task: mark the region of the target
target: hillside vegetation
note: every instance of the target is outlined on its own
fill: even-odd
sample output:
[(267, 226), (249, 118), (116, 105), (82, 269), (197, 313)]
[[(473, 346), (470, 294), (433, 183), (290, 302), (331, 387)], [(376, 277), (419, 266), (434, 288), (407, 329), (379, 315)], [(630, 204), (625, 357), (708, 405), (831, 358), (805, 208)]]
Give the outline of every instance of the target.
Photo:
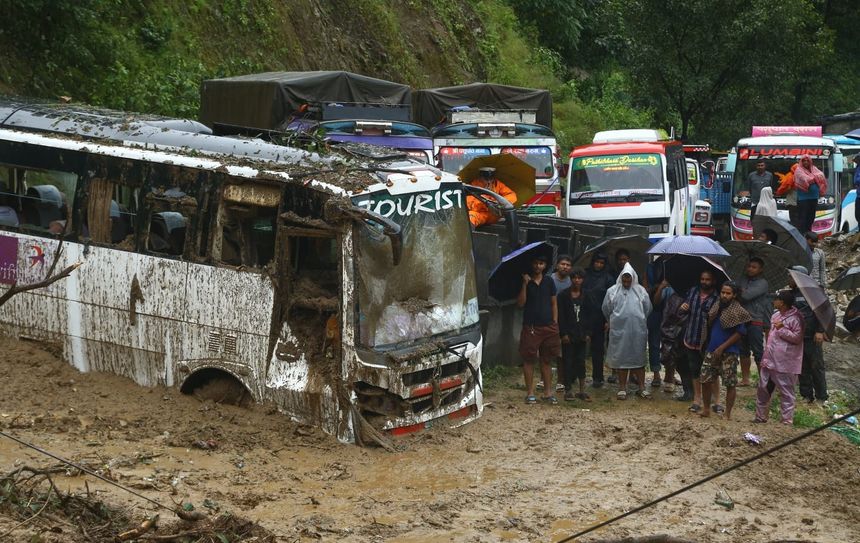
[(555, 129), (564, 147), (588, 141), (596, 129), (636, 126), (677, 126), (684, 136), (728, 142), (755, 122), (802, 122), (816, 115), (857, 108), (857, 74), (849, 69), (859, 50), (850, 33), (850, 2), (806, 0), (732, 0), (715, 4), (699, 0), (184, 0), (0, 0), (0, 92), (51, 99), (65, 98), (113, 108), (197, 118), (199, 83), (208, 78), (277, 70), (346, 70), (405, 83), (417, 88), (484, 81), (551, 89), (555, 103)]

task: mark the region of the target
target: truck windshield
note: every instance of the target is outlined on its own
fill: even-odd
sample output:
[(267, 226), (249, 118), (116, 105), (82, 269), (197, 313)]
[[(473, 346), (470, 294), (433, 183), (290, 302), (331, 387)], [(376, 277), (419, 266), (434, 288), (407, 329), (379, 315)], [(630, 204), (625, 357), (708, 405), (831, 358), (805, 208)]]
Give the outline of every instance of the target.
[(574, 158), (571, 167), (570, 204), (587, 203), (595, 200), (620, 199), (627, 199), (634, 197), (638, 200), (663, 200), (664, 186), (663, 172), (660, 155), (656, 154), (621, 154)]
[(358, 343), (364, 346), (377, 348), (421, 340), (474, 325), (478, 322), (478, 307), (470, 228), (465, 205), (465, 196), (459, 183), (443, 183), (437, 191), (392, 195), (385, 192), (352, 198), (354, 203), (387, 217), (401, 225), (403, 240), (402, 258), (398, 266), (393, 265), (389, 238), (373, 225), (358, 224), (356, 260), (358, 311)]
[(456, 174), (472, 160), (477, 157), (491, 154), (491, 150), (487, 147), (442, 147), (439, 151), (440, 168), (449, 173)]
[[(739, 159), (734, 172), (732, 188), (733, 192), (733, 206), (742, 208), (749, 207), (753, 202), (757, 203), (759, 194), (762, 186), (755, 184), (751, 175), (756, 173), (756, 163), (764, 162), (766, 172), (772, 174), (771, 187), (779, 209), (786, 209), (784, 195), (779, 195), (778, 190), (783, 178), (791, 172), (791, 168), (799, 162), (799, 157), (794, 157), (761, 159), (753, 155), (753, 159)], [(834, 184), (831, 179), (830, 166), (831, 161), (827, 158), (813, 158), (813, 164), (821, 170), (828, 182), (827, 193), (819, 195), (825, 199), (834, 194)], [(739, 157), (744, 156), (743, 149), (739, 149)]]
[(511, 154), (524, 161), (534, 168), (537, 179), (549, 179), (554, 177), (555, 171), (552, 150), (548, 147), (506, 147), (501, 149), (501, 153)]

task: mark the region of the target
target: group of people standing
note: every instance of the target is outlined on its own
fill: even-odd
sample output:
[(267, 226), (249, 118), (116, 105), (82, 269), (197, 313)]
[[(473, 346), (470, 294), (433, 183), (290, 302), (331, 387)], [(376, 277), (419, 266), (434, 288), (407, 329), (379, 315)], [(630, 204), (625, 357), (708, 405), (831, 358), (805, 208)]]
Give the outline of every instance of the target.
[(757, 162), (754, 170), (747, 177), (751, 202), (751, 215), (754, 216), (758, 213), (776, 215), (776, 203), (773, 195), (785, 198), (785, 203), (789, 213), (790, 221), (800, 233), (810, 232), (814, 223), (819, 198), (827, 193), (828, 184), (824, 173), (814, 165), (811, 155), (803, 155), (798, 162), (792, 165), (789, 172), (782, 174), (774, 194), (774, 175), (766, 169), (766, 163), (762, 161)]
[[(627, 400), (630, 380), (637, 386), (636, 393), (643, 398), (652, 397), (646, 385), (646, 364), (653, 373), (651, 386), (673, 394), (678, 383), (682, 388), (675, 398), (690, 403), (689, 410), (706, 418), (716, 411), (730, 420), (738, 386), (751, 386), (751, 366), (754, 359), (759, 371), (756, 422), (766, 422), (772, 393), (780, 393), (782, 423), (792, 423), (796, 384), (800, 381), (800, 394), (810, 402), (828, 399), (822, 348), (825, 332), (794, 282), (774, 296), (763, 274), (765, 261), (751, 257), (742, 278), (718, 284), (716, 273), (706, 269), (698, 276), (698, 284), (686, 292), (676, 292), (665, 278), (661, 262), (652, 263), (642, 280), (629, 262), (629, 252), (619, 249), (612, 269), (607, 254), (595, 253), (587, 269), (573, 268), (569, 256), (558, 257), (553, 274), (547, 273), (549, 263), (542, 257), (533, 258), (530, 273), (524, 274), (517, 304), (524, 309), (520, 344), (527, 403), (538, 403), (534, 366), (540, 365), (544, 402), (556, 404), (551, 368), (556, 362), (565, 400), (591, 400), (586, 391), (586, 353), (591, 355), (591, 387), (602, 388), (605, 382), (617, 383), (616, 399)], [(725, 406), (719, 403), (721, 383), (725, 390)], [(604, 362), (613, 373), (604, 378)]]

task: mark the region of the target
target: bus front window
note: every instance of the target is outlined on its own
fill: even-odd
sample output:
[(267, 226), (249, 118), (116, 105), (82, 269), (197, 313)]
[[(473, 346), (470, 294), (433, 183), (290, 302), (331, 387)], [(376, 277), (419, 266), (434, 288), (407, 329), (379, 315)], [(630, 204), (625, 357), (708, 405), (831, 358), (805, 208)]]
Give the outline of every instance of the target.
[[(789, 185), (791, 180), (783, 181), (792, 171), (792, 167), (799, 162), (799, 158), (781, 158), (779, 159), (764, 159), (738, 160), (733, 177), (733, 195), (732, 202), (735, 208), (748, 209), (753, 203), (753, 185), (751, 175), (756, 174), (756, 164), (763, 162), (765, 171), (770, 173), (773, 177), (771, 187), (779, 209), (786, 209), (785, 194), (785, 186), (780, 190), (781, 185)], [(830, 180), (830, 161), (826, 159), (813, 159), (813, 164), (821, 170), (828, 182), (827, 193), (820, 196), (826, 198), (833, 196), (834, 187)]]
[(473, 159), (477, 157), (491, 154), (490, 149), (485, 147), (442, 147), (439, 152), (440, 169), (450, 173), (457, 174)]
[(573, 160), (571, 171), (570, 204), (590, 203), (597, 199), (628, 198), (633, 195), (642, 200), (662, 200), (664, 191), (664, 178), (660, 154), (626, 154), (622, 155), (607, 155), (584, 157), (578, 157)]
[(417, 341), (472, 326), (478, 322), (478, 306), (470, 229), (465, 206), (465, 197), (458, 183), (443, 183), (437, 191), (407, 194), (394, 196), (384, 193), (354, 198), (354, 203), (393, 220), (402, 227), (403, 247), (401, 262), (393, 266), (389, 238), (373, 225), (357, 224), (357, 249), (356, 253), (357, 293), (359, 307), (357, 340), (363, 346), (376, 348)]
[(501, 153), (513, 155), (530, 165), (535, 169), (535, 177), (538, 179), (550, 179), (554, 177), (555, 171), (552, 152), (549, 147), (508, 147), (502, 148)]

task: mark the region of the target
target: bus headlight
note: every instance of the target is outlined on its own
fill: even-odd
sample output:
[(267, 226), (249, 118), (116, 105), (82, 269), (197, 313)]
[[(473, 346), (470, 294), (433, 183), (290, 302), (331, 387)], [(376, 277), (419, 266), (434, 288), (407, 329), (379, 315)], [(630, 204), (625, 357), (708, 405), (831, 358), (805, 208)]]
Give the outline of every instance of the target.
[(835, 204), (835, 198), (833, 197), (828, 197), (827, 202), (828, 205), (832, 205)]

